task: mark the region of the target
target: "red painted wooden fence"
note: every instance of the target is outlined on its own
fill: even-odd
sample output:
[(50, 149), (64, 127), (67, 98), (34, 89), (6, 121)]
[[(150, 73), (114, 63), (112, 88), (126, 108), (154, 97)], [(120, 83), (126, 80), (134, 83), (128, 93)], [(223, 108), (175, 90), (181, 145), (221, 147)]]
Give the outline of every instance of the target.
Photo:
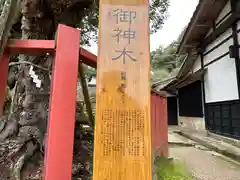
[(161, 96), (154, 93), (151, 93), (151, 110), (152, 130), (152, 149), (156, 155), (168, 157), (168, 128), (167, 109), (167, 99)]
[[(93, 67), (96, 67), (96, 56), (79, 47), (79, 32), (75, 29), (60, 25), (58, 31), (58, 35), (55, 48), (55, 40), (10, 40), (6, 49), (6, 53), (22, 53), (32, 55), (40, 55), (49, 52), (55, 56), (55, 66), (53, 69), (54, 74), (53, 78), (51, 95), (50, 108), (46, 154), (45, 159), (45, 180), (54, 180), (52, 179), (63, 180), (70, 179), (71, 177), (72, 154), (73, 142), (73, 135), (75, 116), (76, 91), (78, 54), (82, 62)], [(151, 95), (152, 137), (152, 146), (154, 151), (159, 155), (168, 156), (168, 134), (167, 111), (167, 100), (163, 97), (162, 97), (153, 93)], [(8, 54), (4, 54), (0, 59), (0, 117), (2, 112), (6, 89), (6, 83), (7, 79), (9, 58)], [(67, 92), (71, 96), (61, 96)], [(66, 44), (70, 44), (67, 47)]]
[(72, 156), (73, 148), (74, 130), (75, 116), (76, 96), (78, 69), (78, 64), (79, 58), (83, 63), (96, 68), (97, 57), (89, 52), (81, 48), (79, 50), (80, 38), (80, 31), (76, 29), (63, 25), (59, 25), (56, 40), (9, 40), (5, 53), (0, 59), (0, 117), (2, 114), (3, 106), (6, 93), (6, 87), (8, 71), (9, 54), (13, 53), (17, 54), (42, 55), (49, 53), (54, 56), (51, 95), (48, 125), (48, 131), (46, 143), (45, 165), (44, 172), (44, 180), (67, 180), (71, 179), (72, 173)]

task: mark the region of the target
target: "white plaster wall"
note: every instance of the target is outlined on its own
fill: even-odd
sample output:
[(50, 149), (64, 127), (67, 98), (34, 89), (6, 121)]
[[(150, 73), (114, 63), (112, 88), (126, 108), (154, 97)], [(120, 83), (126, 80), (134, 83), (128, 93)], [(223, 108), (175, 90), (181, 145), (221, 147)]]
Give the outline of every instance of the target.
[(207, 67), (207, 72), (206, 72), (204, 77), (205, 81), (204, 80), (205, 86), (205, 97), (206, 103), (223, 101), (234, 100), (239, 98), (238, 96), (238, 92), (237, 79), (236, 72), (235, 59), (232, 59), (228, 57), (230, 56), (225, 56), (224, 58), (211, 64)]
[(217, 48), (213, 51), (205, 56), (204, 57), (204, 65), (205, 65), (211, 62), (215, 59), (228, 52), (229, 50), (229, 46), (233, 45), (233, 39), (231, 38), (219, 47)]
[[(228, 54), (226, 56), (219, 60), (207, 66), (207, 71), (204, 76), (205, 82), (204, 80), (205, 86), (205, 97), (206, 103), (223, 101), (232, 100), (238, 99), (238, 91), (236, 71), (235, 59), (231, 59)], [(218, 57), (228, 52), (229, 50), (229, 46), (233, 45), (233, 39), (232, 37), (220, 46), (211, 52), (204, 56), (204, 65), (208, 64)], [(210, 50), (221, 42), (228, 37), (232, 35), (232, 29), (230, 28), (220, 36), (213, 42), (209, 44), (206, 48), (204, 54)], [(218, 18), (219, 19), (224, 16), (224, 12), (227, 13), (230, 11), (230, 4), (229, 2), (223, 10)], [(240, 36), (239, 39), (240, 41)]]
[(201, 69), (201, 58), (199, 55), (193, 66), (193, 73), (194, 73), (199, 70)]
[[(237, 23), (237, 29), (240, 30), (240, 19)], [(238, 41), (240, 44), (240, 33), (238, 33)]]
[(237, 23), (237, 28), (239, 31), (240, 27), (240, 19)]
[(238, 41), (240, 44), (240, 33), (238, 33)]
[[(230, 39), (225, 42), (220, 46), (215, 49), (211, 52), (204, 56), (204, 65), (208, 64), (209, 63), (220, 56), (228, 52), (229, 50), (229, 46), (233, 45), (233, 38), (231, 37)], [(213, 42), (209, 44), (206, 48), (204, 53), (208, 52), (210, 50), (232, 34), (232, 29), (229, 29), (219, 37)]]
[[(206, 103), (225, 101), (238, 99), (238, 89), (236, 71), (235, 59), (231, 59), (228, 54), (226, 56), (219, 60), (207, 66), (207, 71), (204, 76), (205, 92), (205, 97)], [(215, 59), (228, 52), (229, 50), (229, 46), (233, 45), (233, 38), (231, 38), (215, 49), (211, 52), (204, 56), (204, 65), (205, 65), (211, 62)], [(232, 30), (230, 27), (213, 42), (208, 45), (205, 49), (205, 53), (207, 52), (227, 38), (232, 35)], [(231, 11), (230, 0), (229, 0), (221, 12), (219, 16), (214, 23), (218, 23), (225, 15)], [(193, 66), (193, 72), (195, 72), (201, 68), (201, 61), (199, 56)], [(238, 23), (238, 28), (240, 31), (240, 20)], [(207, 36), (213, 31), (210, 29)], [(238, 38), (240, 43), (240, 32)]]
[(232, 35), (232, 30), (233, 29), (229, 28), (225, 31), (227, 32), (225, 32), (219, 36), (216, 40), (209, 44), (207, 46), (204, 53), (206, 53), (207, 52), (218, 44), (220, 43), (225, 39), (231, 35)]
[[(219, 15), (215, 22), (216, 23), (218, 23), (225, 15), (231, 11), (231, 7), (230, 0), (229, 0)], [(222, 23), (225, 21), (222, 21), (218, 26)], [(226, 18), (227, 20), (227, 17)]]

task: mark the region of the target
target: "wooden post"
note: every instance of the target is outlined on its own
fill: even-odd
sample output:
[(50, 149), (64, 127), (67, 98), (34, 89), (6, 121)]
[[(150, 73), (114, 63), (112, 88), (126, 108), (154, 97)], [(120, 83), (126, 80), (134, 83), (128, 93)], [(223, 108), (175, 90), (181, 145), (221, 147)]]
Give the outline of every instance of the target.
[(150, 102), (150, 74), (149, 31), (148, 0), (101, 0), (100, 3), (99, 47), (97, 71), (97, 92), (96, 90), (97, 101), (94, 150), (94, 161), (93, 180), (152, 180), (152, 160), (151, 137)]
[(80, 31), (76, 29), (62, 25), (59, 25), (57, 35), (56, 51), (55, 58), (53, 66), (53, 72), (51, 92), (50, 107), (49, 117), (48, 124), (48, 131), (46, 148), (44, 180), (71, 180), (72, 174), (72, 159), (73, 153), (74, 131), (75, 121), (76, 99), (77, 82), (78, 68), (79, 50), (80, 40)]
[(89, 123), (89, 124), (91, 128), (94, 128), (94, 117), (92, 111), (91, 103), (88, 91), (88, 87), (86, 82), (84, 70), (83, 65), (80, 61), (79, 66), (79, 72), (80, 80), (82, 88), (82, 93), (83, 91), (84, 100), (86, 105), (89, 121), (88, 119)]
[(5, 53), (1, 56), (0, 57), (0, 118), (3, 114), (4, 102), (5, 100), (7, 84), (8, 72), (8, 66), (10, 59), (10, 58), (9, 54)]

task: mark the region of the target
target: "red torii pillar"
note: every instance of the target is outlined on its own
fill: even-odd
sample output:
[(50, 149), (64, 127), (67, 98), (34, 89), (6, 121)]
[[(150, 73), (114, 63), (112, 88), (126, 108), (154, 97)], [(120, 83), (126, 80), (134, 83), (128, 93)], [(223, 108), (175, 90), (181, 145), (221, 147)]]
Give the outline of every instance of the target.
[(0, 117), (2, 116), (3, 112), (5, 96), (6, 96), (6, 89), (8, 74), (8, 66), (10, 59), (10, 58), (9, 54), (5, 53), (4, 53), (2, 57), (0, 59)]
[(4, 54), (0, 59), (0, 117), (2, 114), (3, 106), (6, 93), (6, 87), (8, 72), (9, 54), (13, 53), (18, 54), (39, 55), (43, 55), (50, 52), (54, 57), (53, 68), (53, 74), (50, 99), (50, 106), (48, 125), (48, 132), (45, 159), (44, 180), (70, 180), (72, 175), (72, 160), (73, 148), (74, 134), (75, 114), (78, 67), (79, 58), (86, 64), (93, 67), (96, 67), (97, 56), (96, 56), (81, 48), (79, 50), (80, 40), (80, 31), (76, 29), (62, 25), (59, 25), (57, 33), (57, 40), (10, 40)]

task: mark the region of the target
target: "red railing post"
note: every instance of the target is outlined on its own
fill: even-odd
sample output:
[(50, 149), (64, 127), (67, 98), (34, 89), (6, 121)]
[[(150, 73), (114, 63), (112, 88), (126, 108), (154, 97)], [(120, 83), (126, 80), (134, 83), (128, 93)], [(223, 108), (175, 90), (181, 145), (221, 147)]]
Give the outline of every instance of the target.
[(80, 44), (80, 31), (76, 29), (62, 25), (59, 25), (57, 35), (55, 60), (53, 66), (53, 73), (51, 90), (50, 105), (47, 140), (46, 148), (45, 163), (44, 180), (71, 180), (72, 172), (72, 157), (73, 153), (74, 131), (75, 120), (76, 98), (77, 81), (78, 71), (79, 48)]
[(4, 53), (3, 56), (0, 57), (0, 118), (3, 114), (4, 102), (6, 94), (7, 81), (8, 75), (8, 66), (10, 59), (10, 57), (8, 53)]

